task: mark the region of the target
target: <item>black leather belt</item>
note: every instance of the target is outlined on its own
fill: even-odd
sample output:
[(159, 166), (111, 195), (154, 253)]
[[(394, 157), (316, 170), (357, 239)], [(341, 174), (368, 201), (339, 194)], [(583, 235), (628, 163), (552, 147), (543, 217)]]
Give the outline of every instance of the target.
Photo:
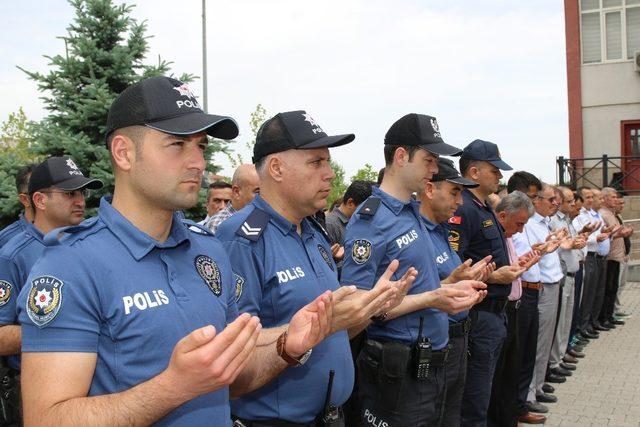
[[(371, 356), (381, 360), (384, 346), (387, 345), (403, 345), (410, 348), (412, 346), (395, 341), (391, 341), (381, 342), (375, 339), (367, 339), (364, 350)], [(444, 367), (450, 348), (448, 345), (441, 350), (431, 350), (431, 358), (429, 362), (430, 365), (436, 367)], [(411, 365), (408, 362), (407, 368)]]
[(607, 256), (597, 254), (596, 252), (589, 252), (588, 251), (587, 256), (591, 256), (596, 258), (597, 259), (603, 259)]
[(499, 299), (486, 299), (481, 302), (473, 307), (473, 309), (493, 312), (498, 314), (503, 313), (508, 302), (508, 298), (503, 298)]
[(513, 309), (517, 310), (519, 309), (521, 304), (521, 300), (519, 298), (518, 300), (510, 301), (508, 301), (507, 306)]
[(449, 337), (451, 338), (458, 337), (462, 337), (468, 334), (470, 330), (471, 326), (471, 322), (469, 317), (466, 318), (458, 322), (454, 323), (450, 322), (449, 327)]
[(576, 274), (576, 273), (567, 272), (566, 275), (568, 277), (570, 277), (575, 278)]

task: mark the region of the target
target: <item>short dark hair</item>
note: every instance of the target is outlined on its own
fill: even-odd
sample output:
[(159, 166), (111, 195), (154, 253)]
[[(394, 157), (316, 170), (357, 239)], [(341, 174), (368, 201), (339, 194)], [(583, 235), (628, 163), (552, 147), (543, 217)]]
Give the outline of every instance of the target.
[(581, 195), (579, 194), (574, 194), (574, 199), (577, 203), (578, 202), (584, 203), (584, 201)]
[(24, 193), (28, 193), (28, 184), (30, 176), (32, 172), (37, 165), (38, 164), (32, 163), (26, 165), (19, 169), (15, 179), (16, 188), (18, 194)]
[(517, 171), (510, 177), (508, 181), (507, 188), (508, 193), (512, 193), (514, 191), (520, 191), (526, 194), (531, 186), (535, 186), (539, 192), (542, 190), (542, 183), (537, 177), (530, 173), (525, 171)]
[(414, 154), (421, 148), (417, 146), (393, 145), (384, 145), (384, 151), (385, 165), (387, 166), (392, 165), (395, 152), (398, 148), (403, 148), (409, 155), (409, 161), (412, 161)]
[(473, 159), (464, 157), (460, 157), (459, 162), (459, 167), (461, 175), (466, 176), (468, 172), (469, 168), (477, 164), (480, 161)]
[(385, 171), (385, 167), (381, 168), (378, 174), (377, 181), (377, 185), (379, 186), (382, 182), (384, 177)]
[(358, 180), (354, 180), (347, 189), (342, 199), (344, 204), (351, 198), (355, 204), (358, 205), (365, 201), (372, 193), (372, 189), (373, 183), (370, 181)]
[(583, 196), (583, 191), (586, 190), (592, 190), (592, 188), (588, 186), (581, 186), (577, 188), (577, 192), (582, 198)]
[(216, 180), (218, 181), (215, 181), (208, 186), (209, 190), (214, 189), (219, 189), (232, 188), (232, 186), (230, 183), (220, 180)]

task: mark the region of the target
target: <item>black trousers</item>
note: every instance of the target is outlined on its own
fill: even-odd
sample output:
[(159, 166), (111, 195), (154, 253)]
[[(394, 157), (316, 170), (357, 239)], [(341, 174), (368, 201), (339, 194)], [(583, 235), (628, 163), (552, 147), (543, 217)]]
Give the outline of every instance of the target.
[(576, 274), (574, 285), (574, 302), (572, 322), (570, 332), (570, 336), (569, 345), (577, 332), (577, 327), (580, 321), (580, 308), (582, 292), (583, 274), (584, 269), (583, 262), (581, 262), (580, 267)]
[(517, 410), (519, 416), (528, 413), (527, 398), (534, 371), (537, 347), (538, 327), (539, 314), (538, 307), (539, 291), (523, 287), (523, 291), (518, 316), (518, 332), (520, 345), (521, 363), (518, 378)]
[(593, 306), (591, 313), (591, 320), (592, 324), (598, 322), (600, 317), (600, 313), (603, 306), (605, 293), (606, 281), (606, 273), (607, 263), (604, 258), (597, 257), (598, 272), (595, 295)]
[(517, 406), (517, 398), (519, 386), (519, 374), (522, 361), (522, 353), (520, 349), (520, 339), (518, 331), (519, 317), (519, 309), (520, 301), (508, 303), (506, 310), (507, 322), (507, 334), (494, 375), (487, 421), (488, 426), (511, 427), (517, 426), (518, 411)]
[(608, 260), (607, 262), (604, 300), (602, 308), (600, 312), (600, 322), (605, 322), (613, 318), (616, 298), (619, 286), (620, 263), (618, 261)]
[(589, 252), (584, 263), (584, 271), (582, 285), (582, 297), (580, 307), (580, 321), (577, 328), (580, 331), (585, 331), (591, 327), (592, 315), (596, 293), (597, 284), (601, 281), (599, 276), (602, 271), (602, 259)]
[(466, 376), (467, 355), (468, 345), (468, 333), (462, 336), (450, 337), (449, 342), (450, 348), (446, 363), (445, 377), (446, 387), (442, 420), (441, 425), (445, 427), (460, 427), (461, 419), (462, 400)]

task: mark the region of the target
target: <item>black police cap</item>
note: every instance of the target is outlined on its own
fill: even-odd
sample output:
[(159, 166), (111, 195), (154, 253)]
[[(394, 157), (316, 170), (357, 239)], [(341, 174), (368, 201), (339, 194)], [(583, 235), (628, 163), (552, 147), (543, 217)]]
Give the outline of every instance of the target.
[(351, 143), (355, 138), (355, 134), (347, 134), (332, 136), (328, 136), (309, 114), (303, 110), (282, 112), (262, 124), (257, 134), (253, 152), (253, 163), (256, 163), (268, 155), (292, 149), (310, 149), (324, 147), (335, 147)]
[(443, 141), (437, 121), (435, 117), (421, 114), (412, 113), (404, 116), (396, 121), (387, 132), (385, 136), (385, 145), (419, 146), (433, 154), (440, 155), (454, 156), (458, 155), (463, 151), (458, 148), (447, 144)]
[(61, 157), (50, 157), (35, 167), (30, 177), (28, 188), (29, 193), (33, 193), (42, 189), (53, 187), (70, 191), (84, 188), (95, 189), (100, 189), (103, 185), (102, 181), (85, 177), (82, 172), (68, 155)]
[(451, 160), (441, 157), (438, 160), (438, 173), (434, 175), (431, 179), (432, 182), (448, 181), (452, 183), (461, 185), (467, 188), (475, 188), (479, 186), (479, 184), (471, 180), (462, 177), (456, 168)]

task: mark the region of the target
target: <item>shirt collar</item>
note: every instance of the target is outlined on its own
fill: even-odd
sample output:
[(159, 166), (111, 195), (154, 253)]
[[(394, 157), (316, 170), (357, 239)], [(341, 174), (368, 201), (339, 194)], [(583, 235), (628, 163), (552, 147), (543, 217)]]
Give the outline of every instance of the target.
[(43, 242), (44, 235), (34, 224), (29, 222), (25, 220), (24, 223), (24, 231), (29, 235), (37, 239), (38, 241)]
[[(257, 208), (265, 212), (270, 216), (270, 220), (284, 235), (292, 233), (297, 233), (297, 226), (285, 218), (271, 207), (260, 195), (256, 195), (252, 203)], [(312, 233), (311, 227), (305, 219), (301, 223), (302, 234), (307, 234)]]
[(383, 191), (378, 187), (373, 187), (372, 196), (380, 198), (383, 203), (394, 213), (397, 217), (405, 207), (416, 209), (419, 207), (419, 203), (412, 199), (407, 202), (404, 202), (394, 197)]
[(533, 219), (538, 222), (541, 222), (546, 224), (546, 217), (541, 216), (539, 213), (535, 212), (534, 211)]
[(190, 241), (190, 235), (180, 216), (174, 212), (172, 220), (171, 230), (166, 241), (161, 243), (156, 240), (136, 227), (111, 205), (111, 198), (103, 197), (100, 202), (99, 213), (100, 218), (117, 238), (129, 251), (134, 258), (138, 261), (148, 254), (155, 248), (163, 249), (176, 247), (186, 241)]
[(343, 224), (347, 224), (349, 222), (349, 218), (347, 218), (345, 214), (340, 211), (339, 207), (335, 207), (333, 211)]

